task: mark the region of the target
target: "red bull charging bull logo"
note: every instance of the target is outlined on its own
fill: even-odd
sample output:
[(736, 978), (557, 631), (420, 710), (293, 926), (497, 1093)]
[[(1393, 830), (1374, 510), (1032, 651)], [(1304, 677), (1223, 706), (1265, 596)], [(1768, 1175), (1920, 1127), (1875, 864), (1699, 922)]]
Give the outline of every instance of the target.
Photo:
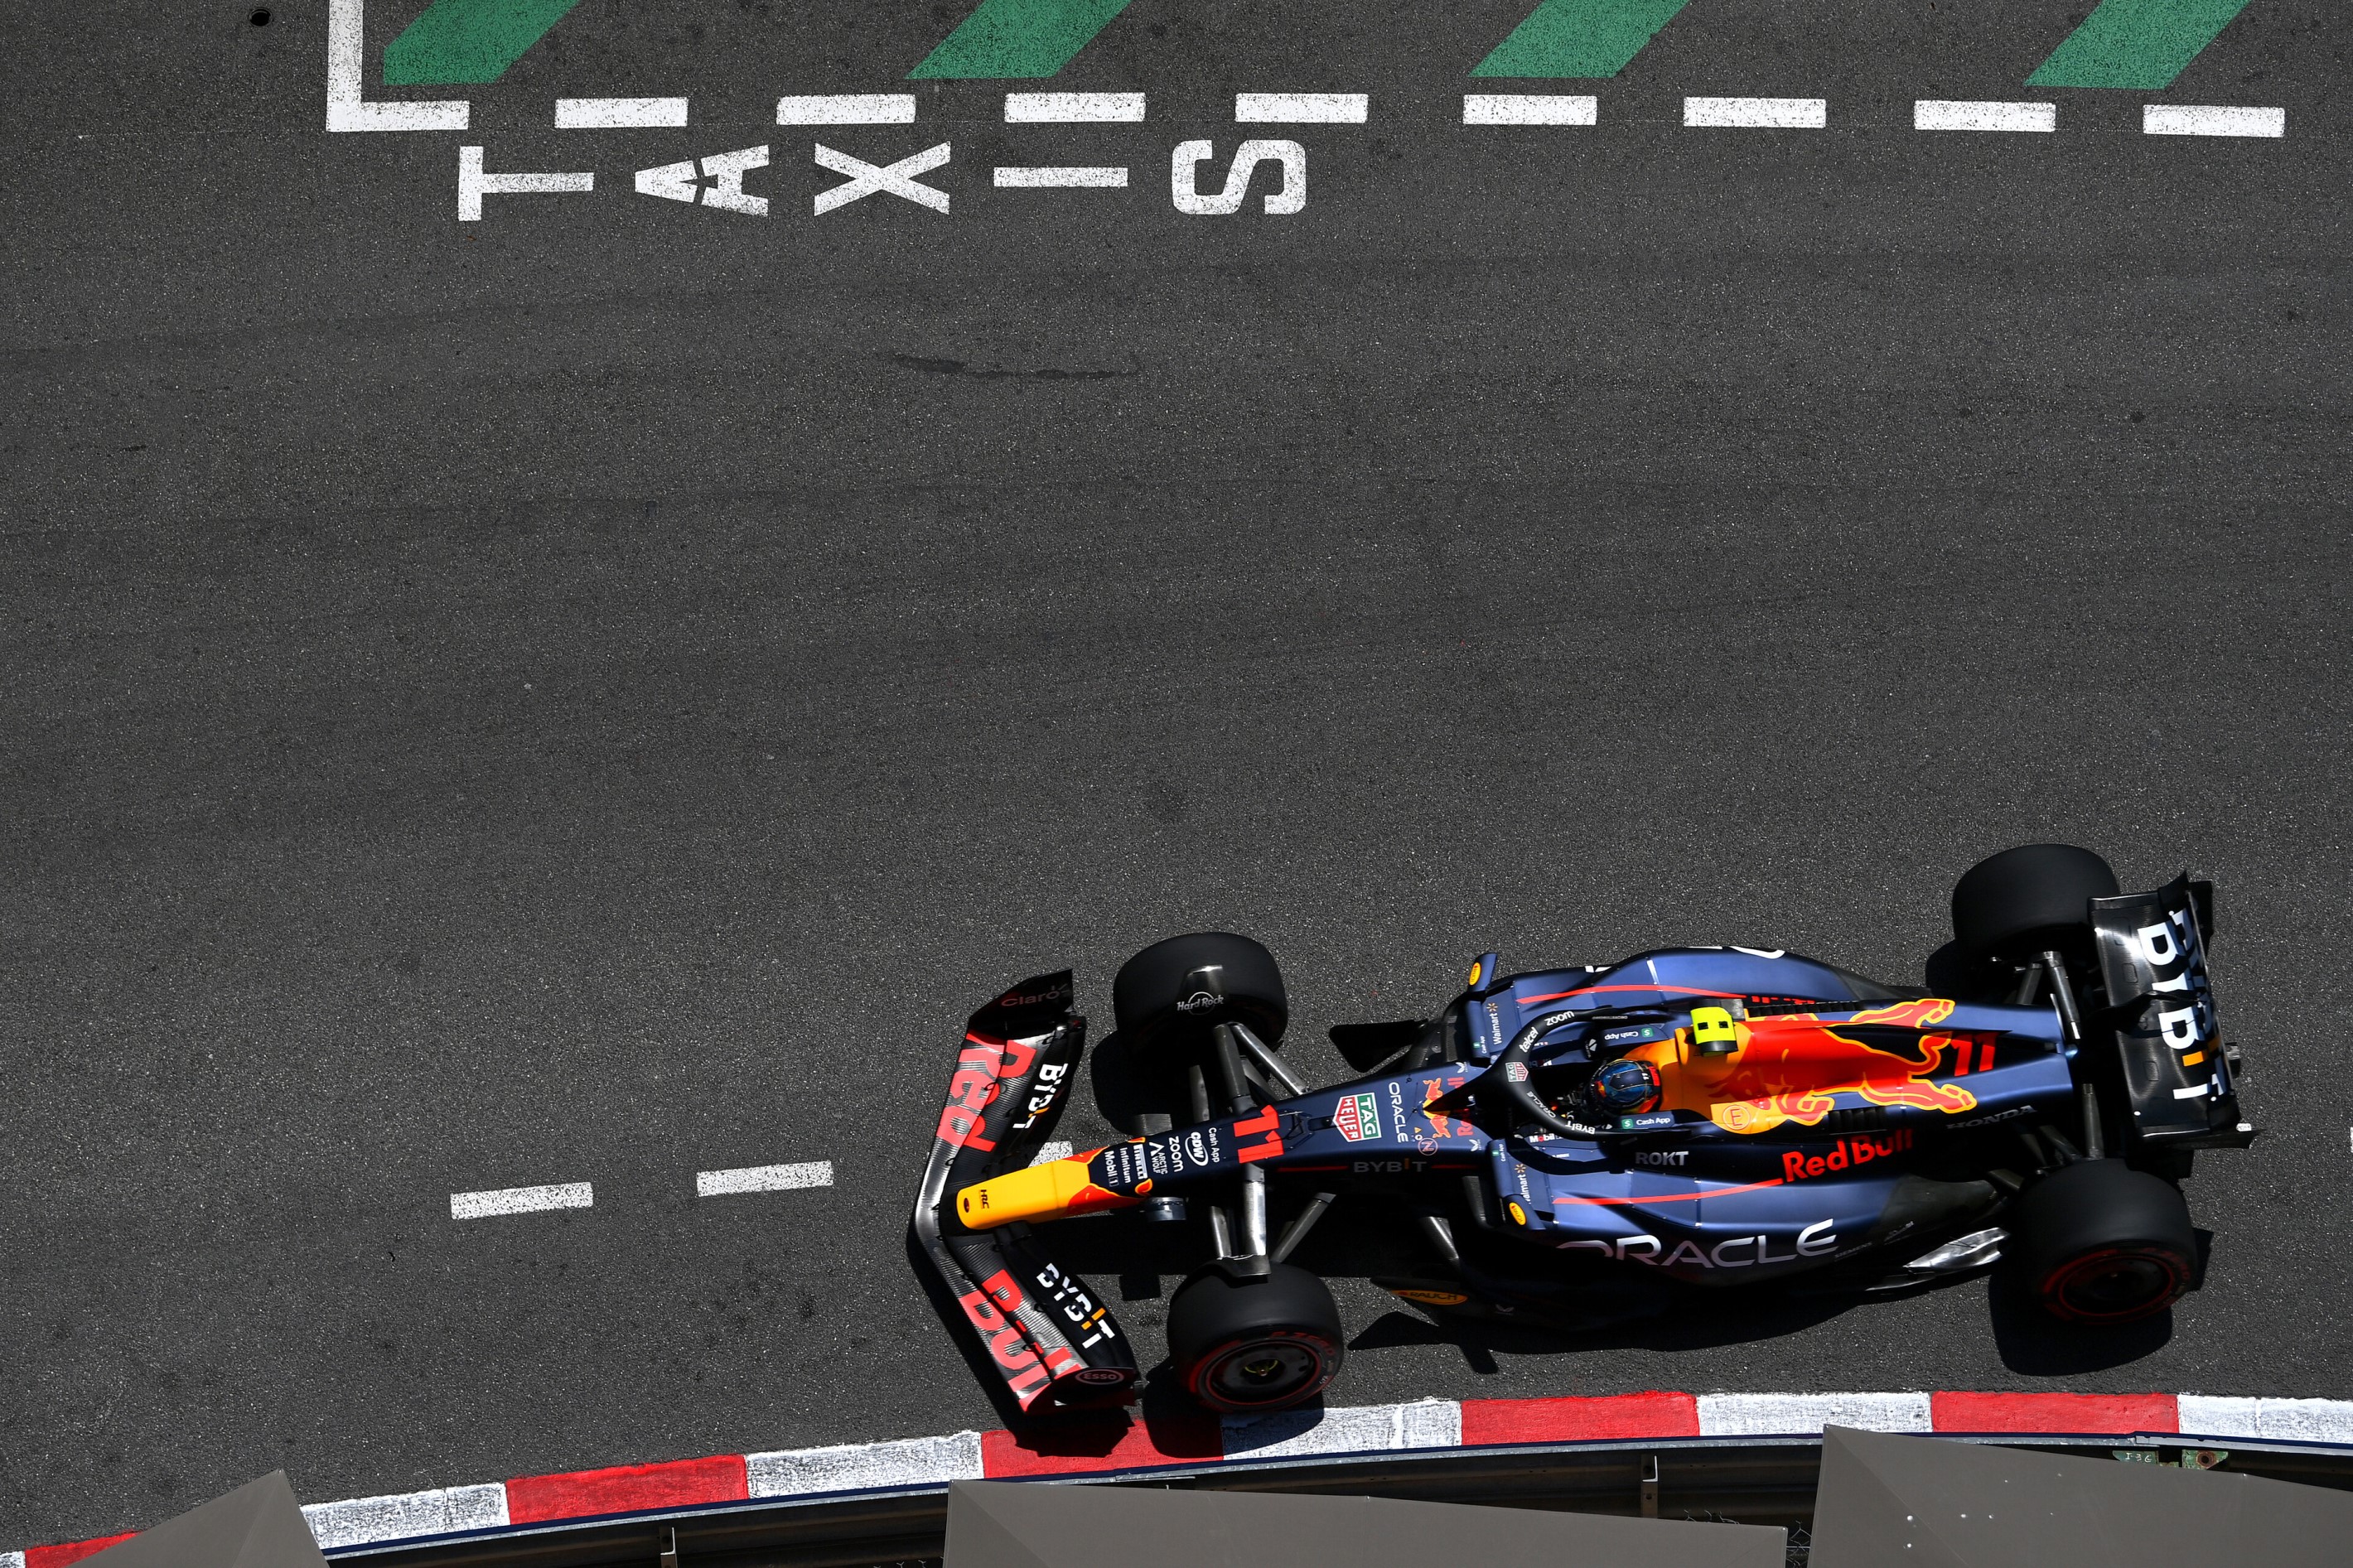
[[(1956, 1077), (1991, 1065), (1992, 1037), (1976, 1033), (1937, 1033), (1930, 1027), (1953, 1013), (1952, 1000), (1929, 998), (1862, 1010), (1848, 1018), (1827, 1022), (1813, 1013), (1737, 1020), (1723, 1008), (1696, 1008), (1692, 1028), (1628, 1054), (1658, 1068), (1665, 1091), (1665, 1108), (1704, 1110), (1717, 1125), (1736, 1133), (1759, 1133), (1788, 1122), (1816, 1126), (1835, 1108), (1837, 1092), (1855, 1093), (1873, 1104), (1959, 1113), (1975, 1108), (1978, 1100), (1968, 1088), (1936, 1078), (1949, 1058)], [(1733, 1049), (1711, 1055), (1698, 1048), (1698, 1042), (1724, 1043), (1728, 1034)]]

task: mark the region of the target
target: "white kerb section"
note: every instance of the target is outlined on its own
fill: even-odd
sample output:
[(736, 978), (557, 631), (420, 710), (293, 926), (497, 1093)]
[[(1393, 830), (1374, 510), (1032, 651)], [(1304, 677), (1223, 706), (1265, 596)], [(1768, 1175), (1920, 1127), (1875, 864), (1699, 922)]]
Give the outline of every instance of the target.
[(1915, 100), (1914, 124), (1915, 131), (2024, 132), (2054, 132), (2056, 128), (2056, 104), (2048, 102), (2017, 102), (1974, 100)]
[(698, 1195), (704, 1198), (734, 1194), (811, 1189), (834, 1185), (834, 1170), (829, 1160), (697, 1173), (696, 1184)]
[(854, 1490), (914, 1488), (984, 1479), (982, 1446), (978, 1433), (965, 1430), (953, 1435), (864, 1444), (745, 1455), (749, 1496), (762, 1498)]
[(1598, 98), (1591, 95), (1549, 94), (1464, 94), (1461, 123), (1481, 126), (1592, 126), (1598, 123)]
[(1073, 1143), (1067, 1141), (1050, 1141), (1042, 1144), (1029, 1163), (1032, 1167), (1071, 1158), (1075, 1151)]
[(450, 1196), (451, 1218), (460, 1220), (507, 1215), (544, 1211), (593, 1206), (593, 1184), (580, 1183), (455, 1194)]
[(684, 97), (624, 98), (557, 99), (554, 116), (556, 129), (684, 128), (688, 123), (690, 101)]
[(1145, 119), (1146, 95), (1142, 92), (1011, 92), (1005, 95), (1004, 118), (1008, 123), (1033, 123), (1140, 122)]
[(788, 95), (779, 99), (776, 123), (789, 126), (830, 125), (883, 125), (912, 124), (915, 122), (916, 101), (913, 94)]
[(1368, 117), (1368, 95), (1357, 93), (1244, 93), (1237, 94), (1234, 119), (1240, 123), (1365, 123)]
[(2143, 132), (2153, 135), (2274, 138), (2285, 136), (2286, 110), (2276, 107), (2185, 106), (2145, 105)]
[(1785, 99), (1746, 97), (1688, 97), (1684, 100), (1683, 125), (1688, 128), (1820, 129), (1827, 126), (1827, 100), (1820, 99)]
[(2177, 1400), (2179, 1429), (2182, 1435), (2316, 1443), (2353, 1443), (2353, 1401), (2313, 1399), (2228, 1397), (2180, 1394)]
[(1257, 1416), (1229, 1415), (1223, 1418), (1223, 1450), (1227, 1459), (1260, 1459), (1460, 1447), (1461, 1440), (1461, 1415), (1459, 1402), (1431, 1399), (1409, 1404), (1294, 1410)]
[(26, 1568), (26, 1560), (24, 1552), (17, 1551), (0, 1552), (0, 1568)]
[(1702, 1394), (1696, 1401), (1700, 1432), (1706, 1436), (1816, 1435), (1829, 1425), (1886, 1432), (1927, 1432), (1933, 1430), (1930, 1395), (1924, 1392), (1802, 1394)]
[(510, 1522), (505, 1488), (499, 1482), (303, 1506), (302, 1512), (316, 1542), (322, 1550), (506, 1527)]

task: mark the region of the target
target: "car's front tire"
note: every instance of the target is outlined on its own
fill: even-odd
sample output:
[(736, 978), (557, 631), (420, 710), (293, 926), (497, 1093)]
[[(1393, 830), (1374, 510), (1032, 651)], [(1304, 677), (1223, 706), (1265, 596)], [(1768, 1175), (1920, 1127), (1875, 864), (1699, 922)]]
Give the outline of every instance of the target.
[(2196, 1240), (2186, 1202), (2177, 1189), (2155, 1175), (2132, 1169), (2120, 1160), (2085, 1160), (2063, 1167), (2024, 1191), (2007, 1223), (2010, 1239), (2005, 1249), (2024, 1288), (2048, 1313), (2063, 1321), (2087, 1326), (2121, 1325), (2164, 1310), (2193, 1286), (2197, 1269)]
[(1222, 1413), (1262, 1413), (1290, 1408), (1314, 1399), (1336, 1377), (1345, 1357), (1338, 1310), (1324, 1280), (1304, 1269), (1278, 1263), (1264, 1279), (1235, 1279), (1214, 1267), (1194, 1276), (1172, 1297), (1166, 1323), (1171, 1366), (1186, 1393), (1201, 1405)]
[(1168, 938), (1139, 951), (1122, 966), (1113, 983), (1113, 1011), (1120, 1033), (1141, 1045), (1166, 1032), (1203, 1029), (1220, 1020), (1244, 1023), (1270, 1047), (1279, 1043), (1288, 1022), (1287, 994), (1277, 964), (1266, 948), (1250, 936), (1211, 931)]

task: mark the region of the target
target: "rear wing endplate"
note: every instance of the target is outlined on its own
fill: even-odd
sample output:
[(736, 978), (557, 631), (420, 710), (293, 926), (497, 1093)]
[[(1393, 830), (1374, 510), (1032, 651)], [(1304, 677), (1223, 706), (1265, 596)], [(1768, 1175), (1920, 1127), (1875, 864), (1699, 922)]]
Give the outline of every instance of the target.
[(2207, 967), (2204, 935), (2211, 921), (2211, 884), (2192, 881), (2185, 873), (2165, 888), (2147, 893), (2093, 899), (2090, 909), (2130, 1111), (2132, 1136), (2142, 1143), (2177, 1147), (2244, 1147), (2255, 1137), (2255, 1128), (2242, 1121), (2227, 1045), (2219, 1029)]

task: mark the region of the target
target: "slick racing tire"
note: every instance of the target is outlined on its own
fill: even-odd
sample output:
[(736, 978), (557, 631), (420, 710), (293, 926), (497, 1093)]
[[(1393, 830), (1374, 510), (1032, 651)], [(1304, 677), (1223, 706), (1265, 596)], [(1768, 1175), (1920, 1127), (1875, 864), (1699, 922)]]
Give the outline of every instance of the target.
[(1287, 995), (1278, 967), (1265, 947), (1249, 937), (1229, 932), (1201, 932), (1166, 939), (1137, 952), (1120, 969), (1113, 982), (1113, 1009), (1119, 1032), (1138, 1047), (1177, 1026), (1188, 1024), (1204, 1027), (1220, 1022), (1242, 1023), (1271, 1048), (1278, 1044), (1288, 1021)]
[(1971, 959), (2022, 961), (2051, 948), (2087, 958), (2090, 934), (2088, 900), (2118, 894), (2116, 875), (2101, 857), (2087, 849), (2058, 843), (2016, 847), (1980, 861), (1961, 877), (1952, 894), (1952, 921), (1957, 942)]
[(2063, 1321), (2092, 1327), (2129, 1322), (2162, 1311), (2193, 1286), (2197, 1247), (2187, 1204), (2178, 1190), (2155, 1175), (2131, 1169), (2119, 1160), (2089, 1160), (2064, 1166), (2024, 1191), (2009, 1221), (2010, 1257), (2021, 1282), (2046, 1311)]
[(1339, 1314), (1328, 1289), (1318, 1276), (1295, 1267), (1277, 1263), (1266, 1279), (1238, 1281), (1214, 1268), (1195, 1275), (1171, 1300), (1166, 1326), (1171, 1366), (1187, 1394), (1211, 1410), (1225, 1413), (1269, 1412), (1293, 1407), (1317, 1396), (1339, 1372), (1345, 1355)]

